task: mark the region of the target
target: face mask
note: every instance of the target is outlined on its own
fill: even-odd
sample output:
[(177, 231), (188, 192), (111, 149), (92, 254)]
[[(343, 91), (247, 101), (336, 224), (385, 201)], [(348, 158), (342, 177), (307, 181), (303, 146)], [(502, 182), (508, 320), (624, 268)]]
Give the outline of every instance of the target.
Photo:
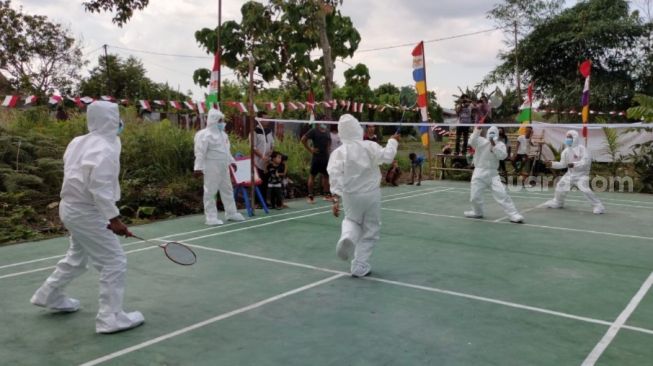
[(117, 131), (117, 135), (119, 135), (123, 132), (124, 128), (124, 122), (121, 120), (119, 120), (119, 126)]
[(220, 131), (224, 131), (226, 124), (223, 122), (219, 122), (216, 124), (216, 128)]
[(572, 146), (573, 142), (573, 139), (571, 138), (566, 138), (565, 143), (565, 145), (570, 146)]
[(494, 140), (496, 138), (496, 134), (494, 133), (488, 133), (488, 137), (490, 140)]

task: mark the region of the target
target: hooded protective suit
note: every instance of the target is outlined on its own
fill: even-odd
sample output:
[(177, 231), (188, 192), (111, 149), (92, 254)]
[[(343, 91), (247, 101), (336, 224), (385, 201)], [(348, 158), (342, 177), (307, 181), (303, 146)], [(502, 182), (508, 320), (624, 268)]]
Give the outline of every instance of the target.
[(224, 116), (218, 109), (210, 109), (207, 118), (207, 126), (196, 134), (194, 138), (194, 148), (195, 156), (194, 171), (203, 171), (204, 185), (203, 201), (207, 225), (222, 225), (222, 221), (218, 219), (218, 212), (216, 204), (216, 195), (219, 190), (225, 210), (226, 220), (243, 221), (244, 217), (237, 211), (233, 195), (233, 190), (229, 167), (235, 160), (230, 152), (230, 142), (227, 134), (219, 128), (219, 123), (223, 123)]
[[(573, 185), (577, 186), (593, 206), (593, 212), (596, 214), (602, 214), (605, 210), (602, 203), (593, 192), (589, 186), (589, 176), (591, 165), (591, 157), (586, 148), (579, 143), (579, 136), (576, 131), (571, 130), (567, 132), (567, 136), (571, 136), (572, 140), (571, 146), (567, 146), (561, 155), (561, 160), (558, 162), (552, 162), (552, 169), (568, 169), (567, 173), (561, 178), (556, 187), (554, 198), (546, 203), (547, 207), (554, 208), (562, 208), (564, 205), (564, 200)], [(573, 168), (567, 168), (569, 163), (573, 163)]]
[(66, 149), (64, 156), (64, 175), (59, 213), (64, 224), (70, 233), (70, 246), (66, 255), (57, 265), (55, 271), (36, 292), (30, 300), (33, 304), (58, 311), (72, 312), (78, 310), (80, 302), (66, 296), (62, 291), (73, 279), (86, 271), (88, 259), (100, 273), (99, 308), (96, 320), (96, 332), (101, 333), (110, 333), (135, 327), (143, 323), (144, 319), (140, 312), (125, 313), (122, 308), (127, 260), (123, 249), (114, 233), (107, 229), (107, 222), (120, 215), (115, 203), (120, 197), (119, 177), (121, 144), (118, 135), (120, 122), (118, 105), (109, 102), (99, 101), (88, 105), (87, 114), (88, 134), (74, 138)]
[(475, 149), (474, 162), (475, 167), (471, 181), (471, 189), (470, 200), (472, 204), (472, 211), (467, 211), (463, 214), (467, 217), (476, 218), (483, 218), (483, 193), (487, 188), (491, 189), (493, 197), (503, 208), (511, 222), (522, 222), (523, 218), (518, 212), (513, 202), (506, 192), (505, 188), (501, 182), (498, 172), (499, 162), (507, 157), (507, 150), (505, 144), (499, 140), (498, 128), (492, 125), (487, 132), (488, 137), (492, 135), (495, 143), (493, 147), (488, 139), (480, 136), (481, 129), (475, 128), (469, 140), (469, 145)]
[(342, 230), (340, 239), (337, 246), (337, 255), (344, 260), (353, 259), (351, 263), (351, 274), (356, 277), (361, 277), (369, 274), (371, 268), (369, 262), (374, 245), (378, 242), (381, 223), (380, 218), (381, 199), (380, 186), (381, 176), (379, 165), (392, 162), (396, 154), (398, 143), (395, 139), (390, 139), (385, 148), (372, 141), (363, 141), (363, 129), (357, 120), (349, 114), (344, 114), (339, 120), (338, 131), (342, 144), (330, 156), (327, 168), (330, 182), (330, 189), (333, 194), (342, 197), (345, 217), (342, 222)]

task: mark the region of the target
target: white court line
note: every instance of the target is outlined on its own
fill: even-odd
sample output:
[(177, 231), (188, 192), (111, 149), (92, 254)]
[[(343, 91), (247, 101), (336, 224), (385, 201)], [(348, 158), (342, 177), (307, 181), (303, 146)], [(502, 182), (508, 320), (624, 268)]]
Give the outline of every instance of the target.
[[(14, 277), (26, 274), (48, 270), (50, 270), (56, 268), (56, 266), (50, 266), (46, 267), (43, 267), (26, 271), (13, 273), (2, 275), (1, 274), (0, 279), (2, 279)], [(155, 248), (158, 248), (158, 246), (148, 246), (150, 247), (146, 247), (132, 250), (128, 251), (125, 251), (125, 254), (136, 253), (134, 252), (139, 252)]]
[[(513, 192), (509, 190), (505, 190), (511, 198), (538, 199), (545, 197), (553, 198), (553, 193), (549, 194), (542, 193), (536, 192)], [(600, 198), (604, 205), (613, 206), (618, 206), (636, 208), (649, 209), (653, 209), (653, 205), (651, 206), (642, 206), (609, 202), (604, 198)], [(453, 190), (458, 190), (452, 193), (464, 194), (468, 194), (470, 190), (465, 188), (458, 187), (454, 187)], [(570, 198), (566, 198), (565, 201), (571, 202), (584, 203), (589, 203), (589, 201), (581, 199)], [(624, 201), (627, 202), (644, 203), (637, 201)], [(539, 197), (531, 197), (535, 195)]]
[(653, 271), (642, 285), (637, 293), (633, 297), (626, 307), (612, 324), (603, 337), (596, 345), (594, 348), (586, 358), (582, 364), (582, 366), (593, 366), (618, 333), (630, 316), (635, 310), (653, 283)]
[[(556, 311), (497, 299), (480, 296), (454, 291), (396, 281), (371, 276), (362, 278), (365, 280), (379, 282), (404, 287), (442, 294), (474, 300), (529, 311), (590, 323), (610, 326), (612, 323), (608, 321)], [(302, 268), (337, 274), (349, 275), (349, 273), (341, 271), (306, 264), (260, 256), (227, 250), (192, 244), (185, 244), (191, 247), (204, 250), (216, 252), (224, 254), (281, 264)], [(623, 326), (623, 328), (643, 333), (653, 334), (653, 330), (639, 327)]]
[[(295, 220), (300, 219), (332, 212), (330, 209), (325, 211), (314, 213), (302, 215), (266, 223), (230, 230), (220, 232), (201, 236), (183, 240), (184, 241), (193, 241), (203, 239), (209, 237), (213, 237), (251, 229), (261, 227), (272, 225), (277, 223)], [(410, 195), (404, 196), (383, 200), (383, 198), (381, 202), (388, 202), (392, 201), (399, 200), (421, 196), (441, 192), (448, 191), (448, 189), (443, 190), (436, 190)]]
[[(236, 229), (210, 234), (188, 239), (185, 241), (197, 240), (208, 237), (219, 236), (235, 232), (238, 232), (260, 227), (267, 226), (277, 223), (299, 219), (331, 212), (331, 210), (327, 210), (325, 211), (293, 217), (269, 222), (261, 224), (248, 226)], [(418, 194), (406, 195), (413, 192), (408, 192), (400, 193), (404, 196), (389, 199), (381, 202), (393, 201), (400, 199), (410, 198), (445, 191), (447, 190), (432, 189)], [(15, 273), (12, 273), (0, 276), (0, 279), (18, 276), (24, 274), (36, 272), (56, 268), (53, 266), (49, 266), (27, 271)], [(153, 248), (157, 246), (152, 246), (125, 252), (127, 254)], [(164, 237), (152, 239), (161, 241), (169, 236), (164, 236)], [(310, 210), (326, 208), (324, 206), (316, 208)], [(279, 216), (281, 215), (275, 215), (269, 217)], [(253, 219), (248, 221), (254, 221)]]
[(234, 316), (260, 307), (267, 304), (274, 302), (289, 296), (299, 293), (335, 280), (344, 276), (343, 274), (337, 274), (332, 276), (280, 294), (235, 310), (228, 312), (175, 331), (121, 350), (81, 364), (80, 366), (93, 366), (116, 358), (166, 340), (189, 332), (214, 323)]
[[(239, 222), (228, 223), (221, 226), (216, 226), (184, 232), (171, 234), (151, 239), (154, 240), (163, 239), (178, 236), (219, 229), (233, 225), (244, 224), (255, 221), (274, 218), (298, 213), (321, 209), (329, 207), (328, 205), (320, 205), (322, 206), (312, 208), (266, 216), (249, 219)], [(26, 261), (13, 263), (0, 266), (0, 270), (4, 269), (48, 260), (55, 259), (60, 259), (64, 257), (64, 255), (58, 255)], [(403, 195), (407, 195), (414, 192), (406, 192), (396, 193), (385, 196), (386, 197), (393, 197)], [(132, 242), (123, 244), (123, 247), (126, 247), (146, 242), (143, 241)], [(429, 191), (437, 191), (441, 188), (433, 188)]]
[[(540, 208), (546, 205), (546, 202), (545, 202), (536, 206), (519, 212), (521, 214), (532, 211), (536, 209)], [(509, 216), (505, 216), (498, 219), (492, 221), (494, 222), (500, 222), (508, 218), (509, 218)]]
[[(524, 223), (519, 225), (553, 230), (578, 232), (618, 237), (627, 238), (647, 240), (653, 241), (653, 237), (649, 237), (614, 233), (597, 231), (562, 227), (548, 226)], [(457, 216), (433, 213), (387, 208), (382, 207), (382, 210), (392, 211), (404, 213), (422, 215), (448, 218), (466, 220), (473, 220), (462, 216)], [(498, 224), (508, 224), (504, 222), (497, 222), (486, 220), (473, 219), (479, 222)], [(516, 223), (511, 225), (517, 225)]]

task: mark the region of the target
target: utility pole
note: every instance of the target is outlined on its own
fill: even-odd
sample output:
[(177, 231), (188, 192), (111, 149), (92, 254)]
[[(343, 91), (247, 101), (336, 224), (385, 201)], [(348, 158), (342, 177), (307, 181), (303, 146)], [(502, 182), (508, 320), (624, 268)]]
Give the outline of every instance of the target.
[(110, 91), (110, 74), (109, 67), (108, 63), (109, 63), (108, 57), (108, 53), (107, 49), (109, 45), (105, 44), (103, 45), (105, 56), (105, 68), (107, 79), (105, 90), (107, 94), (111, 94)]

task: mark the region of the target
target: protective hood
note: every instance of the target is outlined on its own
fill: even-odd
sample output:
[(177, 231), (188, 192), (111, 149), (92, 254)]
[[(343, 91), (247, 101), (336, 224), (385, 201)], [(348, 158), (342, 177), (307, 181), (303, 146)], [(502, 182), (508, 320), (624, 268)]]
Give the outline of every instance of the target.
[(340, 138), (343, 143), (349, 143), (363, 140), (363, 130), (359, 122), (356, 118), (349, 114), (345, 114), (340, 117), (338, 125), (338, 133)]
[(207, 120), (207, 128), (211, 127), (212, 125), (216, 125), (216, 124), (224, 119), (224, 114), (220, 111), (216, 109), (210, 109), (208, 113)]
[(569, 130), (566, 135), (571, 135), (572, 139), (572, 143), (571, 147), (577, 147), (579, 144), (579, 135), (577, 131), (573, 130)]
[(87, 109), (87, 125), (90, 133), (97, 134), (108, 137), (116, 137), (117, 135), (120, 121), (119, 108), (117, 104), (105, 101), (97, 101), (90, 104)]
[(488, 130), (486, 136), (488, 136), (492, 133), (494, 133), (494, 134), (498, 140), (499, 135), (499, 131), (497, 127), (495, 126), (491, 126)]

